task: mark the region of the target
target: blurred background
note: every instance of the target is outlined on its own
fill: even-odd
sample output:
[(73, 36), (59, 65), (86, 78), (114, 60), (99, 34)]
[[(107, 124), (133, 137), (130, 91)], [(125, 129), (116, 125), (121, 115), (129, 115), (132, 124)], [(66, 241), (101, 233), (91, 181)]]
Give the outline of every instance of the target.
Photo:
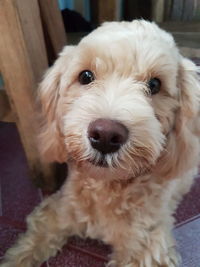
[(200, 0), (111, 0), (107, 1), (89, 0), (58, 0), (60, 9), (63, 10), (67, 8), (68, 9), (76, 11), (80, 14), (95, 27), (100, 23), (105, 20), (126, 20), (130, 21), (136, 18), (142, 18), (150, 20), (156, 20), (157, 22), (170, 21), (198, 21), (200, 18)]
[[(112, 0), (108, 1), (82, 0), (59, 0), (59, 6), (62, 12), (66, 32), (70, 33), (67, 40), (71, 43), (77, 43), (82, 36), (84, 36), (84, 32), (87, 32), (95, 28), (104, 21), (110, 21), (115, 20), (119, 21), (123, 20), (130, 21), (134, 19), (141, 18), (159, 23), (163, 28), (172, 32), (179, 46), (181, 46), (184, 54), (188, 56), (199, 56), (199, 51), (195, 50), (199, 48), (200, 40), (200, 0)], [(79, 32), (78, 34), (72, 32)]]

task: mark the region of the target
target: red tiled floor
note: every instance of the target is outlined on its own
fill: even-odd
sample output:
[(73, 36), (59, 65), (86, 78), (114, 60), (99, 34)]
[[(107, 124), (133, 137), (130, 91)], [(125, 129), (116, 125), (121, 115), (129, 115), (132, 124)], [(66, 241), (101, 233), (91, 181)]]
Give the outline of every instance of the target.
[(18, 133), (14, 124), (10, 123), (0, 123), (0, 172), (1, 204), (1, 211), (4, 217), (10, 218), (13, 220), (17, 220), (24, 221), (27, 214), (31, 212), (33, 208), (39, 203), (40, 199), (38, 191), (32, 184), (28, 175), (28, 170), (26, 161), (24, 153), (21, 145), (20, 140)]
[[(60, 260), (62, 259), (64, 261), (69, 260), (70, 263), (70, 257), (73, 259), (78, 259), (76, 267), (77, 266), (83, 267), (92, 266), (104, 266), (108, 259), (108, 255), (112, 252), (110, 247), (105, 245), (101, 242), (97, 240), (92, 240), (90, 239), (84, 240), (77, 237), (72, 237), (69, 241), (68, 245), (64, 247), (61, 253), (56, 258), (49, 261), (50, 265), (54, 263), (54, 260)], [(91, 263), (91, 265), (82, 265), (85, 264), (85, 260), (82, 264), (82, 259), (79, 259), (79, 256), (82, 257), (82, 255), (87, 255), (88, 260), (88, 264)], [(98, 261), (98, 265), (94, 265), (95, 260), (97, 263)], [(74, 257), (73, 253), (78, 255), (76, 256), (78, 257)], [(63, 265), (55, 265), (57, 266), (65, 266), (64, 263)], [(68, 253), (71, 256), (67, 257)], [(79, 263), (81, 265), (78, 265), (78, 261)]]
[(200, 192), (200, 176), (198, 176), (196, 180), (189, 193), (186, 195), (185, 196), (178, 209), (177, 210), (175, 217), (176, 219), (176, 223), (179, 223), (187, 220), (199, 214), (200, 214), (200, 196), (199, 198)]
[(20, 233), (23, 231), (13, 227), (12, 225), (8, 224), (4, 224), (0, 223), (0, 258), (3, 257), (3, 256), (5, 252), (15, 241), (19, 233)]
[[(25, 227), (24, 219), (27, 214), (37, 205), (40, 200), (40, 192), (32, 185), (28, 176), (26, 161), (20, 142), (19, 137), (14, 124), (0, 123), (0, 258), (2, 257), (6, 249), (12, 245), (18, 234), (24, 231)], [(183, 262), (182, 267), (200, 267), (199, 253), (200, 234), (200, 221), (197, 217), (200, 212), (200, 178), (198, 178), (190, 193), (185, 197), (178, 210), (176, 215), (177, 221), (177, 226), (174, 232), (179, 248), (180, 253), (182, 254)], [(66, 266), (71, 267), (103, 267), (111, 250), (109, 247), (95, 240), (83, 240), (79, 238), (71, 238), (70, 241), (56, 257), (51, 259), (46, 263), (41, 266), (46, 267), (62, 267)]]
[(48, 261), (49, 267), (59, 266), (60, 267), (64, 266), (73, 267), (92, 267), (90, 266), (97, 267), (104, 267), (106, 262), (106, 258), (101, 257), (97, 254), (98, 255), (92, 255), (88, 252), (91, 252), (86, 250), (81, 250), (77, 247), (72, 248), (65, 246), (60, 254), (53, 258)]

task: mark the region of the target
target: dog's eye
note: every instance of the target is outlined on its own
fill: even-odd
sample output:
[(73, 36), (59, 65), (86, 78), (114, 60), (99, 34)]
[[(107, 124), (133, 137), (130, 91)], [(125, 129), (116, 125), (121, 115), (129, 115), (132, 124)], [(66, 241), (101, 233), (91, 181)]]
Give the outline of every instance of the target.
[(157, 94), (160, 90), (161, 88), (161, 81), (157, 78), (153, 78), (148, 81), (148, 86), (150, 90), (151, 95)]
[(86, 70), (82, 71), (79, 75), (79, 80), (80, 84), (85, 85), (91, 83), (93, 81), (94, 81), (95, 78), (93, 73), (89, 70)]

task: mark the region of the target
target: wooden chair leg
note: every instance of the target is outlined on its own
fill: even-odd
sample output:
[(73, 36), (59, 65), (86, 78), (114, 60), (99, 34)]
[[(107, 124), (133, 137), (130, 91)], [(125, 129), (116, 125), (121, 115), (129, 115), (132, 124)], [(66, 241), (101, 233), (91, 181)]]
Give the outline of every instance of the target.
[[(37, 110), (35, 100), (35, 94), (39, 77), (47, 66), (47, 58), (45, 58), (45, 47), (40, 38), (41, 32), (36, 32), (35, 27), (33, 23), (36, 19), (33, 14), (33, 8), (36, 12), (38, 8), (36, 0), (5, 0), (0, 2), (0, 67), (4, 80), (7, 93), (11, 107), (16, 112), (16, 121), (24, 148), (28, 161), (32, 176), (35, 182), (41, 184), (42, 181), (51, 190), (54, 186), (54, 181), (52, 177), (52, 170), (50, 164), (44, 164), (42, 159), (41, 159), (37, 145), (37, 136), (39, 127), (37, 119)], [(30, 40), (27, 34), (29, 30), (37, 37), (31, 40)], [(34, 43), (30, 44), (32, 40)]]
[(165, 6), (164, 0), (152, 0), (152, 17), (155, 22), (159, 22), (157, 23), (163, 22), (164, 18), (164, 4)]
[(62, 18), (61, 13), (59, 9), (58, 2), (57, 0), (38, 0), (39, 2), (40, 9), (43, 26), (44, 34), (46, 38), (48, 55), (50, 64), (57, 58), (58, 54), (61, 50), (66, 44), (66, 35)]
[(11, 110), (10, 107), (7, 95), (6, 96), (6, 91), (2, 89), (0, 89), (0, 121), (3, 121), (4, 119), (10, 111)]
[(99, 23), (102, 23), (106, 21), (115, 21), (117, 17), (117, 1), (115, 0), (103, 1), (105, 0), (99, 0), (98, 2), (97, 0), (98, 6), (99, 14), (98, 12)]

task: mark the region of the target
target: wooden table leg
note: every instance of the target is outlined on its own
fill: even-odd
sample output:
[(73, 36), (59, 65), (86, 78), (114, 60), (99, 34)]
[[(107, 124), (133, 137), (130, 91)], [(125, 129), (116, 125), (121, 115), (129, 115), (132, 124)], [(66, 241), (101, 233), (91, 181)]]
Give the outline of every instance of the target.
[(52, 51), (48, 51), (49, 62), (52, 63), (57, 58), (58, 54), (62, 49), (65, 44), (66, 46), (66, 35), (62, 18), (61, 12), (58, 5), (58, 1), (56, 0), (38, 0), (40, 8), (41, 16), (43, 24), (44, 32), (46, 39), (47, 45), (48, 43), (47, 48), (49, 50), (50, 47)]
[[(12, 109), (16, 112), (16, 121), (28, 161), (32, 176), (35, 182), (41, 184), (42, 180), (46, 184), (48, 188), (52, 189), (54, 185), (54, 181), (51, 176), (52, 174), (51, 166), (42, 162), (37, 145), (37, 136), (39, 129), (37, 118), (37, 111), (35, 99), (37, 84), (39, 77), (47, 66), (47, 58), (45, 58), (45, 47), (43, 42), (40, 38), (41, 32), (36, 33), (36, 29), (33, 23), (36, 18), (32, 13), (38, 9), (37, 2), (36, 0), (0, 0), (0, 67), (4, 80), (6, 89)], [(30, 43), (27, 33), (28, 30), (33, 31), (33, 33), (37, 38), (30, 40), (34, 43)], [(30, 4), (29, 8), (26, 6)]]
[(164, 20), (164, 9), (165, 5), (164, 0), (152, 0), (152, 17), (153, 21), (160, 23), (161, 22)]

